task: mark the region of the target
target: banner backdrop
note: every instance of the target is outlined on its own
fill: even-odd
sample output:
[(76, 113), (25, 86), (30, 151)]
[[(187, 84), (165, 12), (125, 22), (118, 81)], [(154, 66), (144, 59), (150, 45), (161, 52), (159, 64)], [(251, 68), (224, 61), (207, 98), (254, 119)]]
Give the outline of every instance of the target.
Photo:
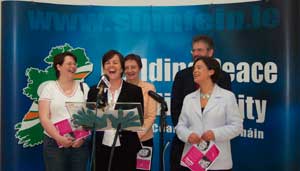
[[(42, 128), (38, 119), (37, 101), (38, 97), (37, 91), (40, 84), (44, 81), (54, 79), (52, 63), (54, 54), (65, 51), (70, 51), (76, 54), (79, 59), (76, 79), (84, 80), (91, 86), (97, 83), (101, 74), (100, 60), (103, 54), (110, 49), (116, 49), (124, 55), (131, 53), (138, 53), (143, 59), (142, 79), (153, 83), (156, 87), (157, 92), (163, 95), (169, 106), (170, 102), (172, 83), (176, 72), (189, 66), (192, 59), (190, 53), (192, 36), (199, 34), (205, 34), (211, 36), (215, 42), (215, 57), (219, 59), (222, 69), (230, 74), (233, 87), (233, 91), (236, 95), (241, 114), (244, 119), (244, 132), (232, 141), (232, 149), (234, 165), (234, 170), (245, 171), (258, 171), (300, 170), (299, 161), (299, 137), (296, 133), (299, 109), (299, 92), (295, 88), (300, 79), (296, 75), (296, 64), (299, 64), (299, 44), (299, 35), (296, 31), (296, 23), (299, 23), (298, 2), (290, 1), (270, 0), (265, 1), (220, 5), (205, 5), (166, 7), (155, 7), (151, 6), (139, 7), (79, 6), (46, 4), (30, 2), (16, 2), (8, 1), (2, 2), (2, 98), (1, 122), (2, 140), (1, 144), (2, 162), (1, 170), (5, 171), (9, 170), (13, 171), (44, 170), (42, 152)], [(174, 128), (168, 111), (165, 139), (166, 146), (164, 156), (165, 170), (169, 170), (169, 162), (170, 142), (174, 134)], [(160, 130), (158, 113), (157, 119), (153, 127), (155, 133), (154, 142), (154, 155), (152, 170), (159, 171), (159, 134)]]

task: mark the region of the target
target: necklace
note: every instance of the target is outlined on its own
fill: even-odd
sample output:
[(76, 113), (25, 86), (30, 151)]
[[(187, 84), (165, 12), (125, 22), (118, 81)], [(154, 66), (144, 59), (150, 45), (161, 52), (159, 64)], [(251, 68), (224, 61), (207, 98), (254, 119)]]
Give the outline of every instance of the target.
[(204, 94), (200, 93), (200, 99), (207, 99), (208, 100), (211, 96), (211, 94), (210, 93)]
[(75, 91), (75, 83), (76, 82), (72, 81), (72, 85), (66, 85), (62, 83), (61, 83), (57, 80), (56, 82), (60, 91), (66, 96), (69, 97), (74, 95)]

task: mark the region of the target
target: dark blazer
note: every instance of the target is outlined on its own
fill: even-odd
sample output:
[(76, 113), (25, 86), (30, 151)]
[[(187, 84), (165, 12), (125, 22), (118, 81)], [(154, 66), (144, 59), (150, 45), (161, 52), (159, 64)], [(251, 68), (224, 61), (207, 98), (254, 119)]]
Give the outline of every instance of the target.
[[(121, 131), (119, 135), (121, 146), (115, 148), (113, 161), (112, 164), (112, 170), (131, 170), (135, 168), (136, 158), (136, 154), (141, 148), (141, 144), (139, 140), (138, 136), (136, 132), (126, 131)], [(141, 103), (143, 109), (143, 96), (141, 88), (132, 84), (123, 81), (122, 87), (118, 98), (117, 102), (136, 102)], [(97, 132), (96, 139), (96, 170), (107, 170), (108, 164), (108, 160), (110, 155), (111, 147), (106, 146), (102, 144), (103, 132)], [(96, 102), (97, 98), (98, 90), (96, 86), (92, 86), (88, 94), (88, 101), (92, 102)], [(118, 108), (116, 105), (116, 109)], [(107, 94), (104, 95), (107, 96)]]
[[(184, 98), (186, 95), (191, 93), (196, 90), (198, 86), (194, 81), (193, 75), (193, 71), (192, 67), (190, 67), (185, 69), (178, 72), (177, 73), (174, 80), (172, 89), (171, 100), (171, 116), (173, 124), (175, 127), (177, 125), (179, 116), (181, 112), (182, 107)], [(181, 167), (179, 163), (180, 163), (181, 155), (183, 150), (184, 144), (183, 142), (178, 139), (177, 135), (175, 135), (173, 141), (171, 152), (171, 160), (169, 161), (172, 161), (171, 167), (171, 171), (184, 170), (184, 167)], [(222, 70), (217, 81), (217, 84), (221, 87), (228, 90), (231, 90), (231, 82), (229, 74), (223, 71)]]

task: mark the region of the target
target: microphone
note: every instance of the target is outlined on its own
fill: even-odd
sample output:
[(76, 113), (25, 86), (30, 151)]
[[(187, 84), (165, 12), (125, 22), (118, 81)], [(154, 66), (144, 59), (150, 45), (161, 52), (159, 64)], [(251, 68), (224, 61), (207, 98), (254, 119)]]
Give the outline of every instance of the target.
[(101, 105), (99, 106), (104, 106), (105, 104), (105, 99), (104, 101), (105, 97), (103, 96), (104, 94), (104, 90), (105, 88), (109, 88), (110, 86), (109, 78), (108, 76), (104, 74), (105, 75), (102, 75), (100, 80), (97, 85), (97, 89), (99, 89), (97, 96), (97, 104)]
[(110, 86), (109, 77), (105, 74), (103, 75), (102, 75), (100, 80), (97, 85), (97, 89), (104, 88), (109, 88)]
[(161, 105), (164, 110), (164, 111), (168, 111), (167, 103), (165, 102), (164, 98), (155, 92), (151, 90), (149, 90), (148, 93), (148, 95), (161, 104)]
[(164, 98), (155, 92), (151, 90), (149, 90), (148, 93), (148, 95), (158, 102), (161, 103), (165, 103)]

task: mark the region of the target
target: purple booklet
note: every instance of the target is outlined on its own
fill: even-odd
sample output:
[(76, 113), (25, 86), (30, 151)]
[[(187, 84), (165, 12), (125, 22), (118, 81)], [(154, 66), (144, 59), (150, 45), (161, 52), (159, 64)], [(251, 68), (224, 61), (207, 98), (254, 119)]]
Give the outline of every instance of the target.
[[(75, 142), (76, 141), (79, 140), (88, 136), (92, 133), (91, 132), (87, 130), (84, 130), (81, 126), (77, 126), (71, 123), (72, 122), (68, 119), (65, 119), (58, 122), (54, 123), (54, 125), (59, 132), (59, 134), (63, 136), (67, 136), (73, 138)], [(60, 148), (64, 147), (62, 145), (58, 143), (59, 148)]]
[(186, 167), (193, 171), (203, 171), (207, 170), (216, 159), (219, 155), (220, 151), (216, 144), (211, 141), (203, 141), (199, 144), (195, 145), (193, 145), (183, 157), (181, 161), (184, 165)]

